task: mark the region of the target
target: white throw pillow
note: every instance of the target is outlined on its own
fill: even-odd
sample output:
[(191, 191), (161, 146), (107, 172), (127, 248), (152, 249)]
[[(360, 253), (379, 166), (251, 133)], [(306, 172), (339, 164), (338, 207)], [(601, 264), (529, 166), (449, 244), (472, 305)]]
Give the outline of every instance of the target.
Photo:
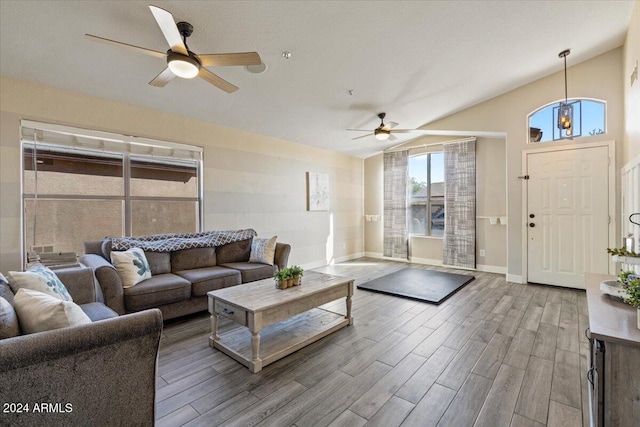
[(110, 256), (112, 264), (114, 265), (122, 281), (124, 289), (125, 288), (131, 287), (144, 280), (152, 277), (151, 270), (143, 250), (139, 248), (132, 248), (126, 251), (112, 251)]
[(35, 264), (25, 272), (10, 271), (8, 274), (9, 284), (14, 293), (17, 293), (19, 289), (24, 288), (45, 293), (55, 297), (63, 301), (74, 301), (66, 288), (53, 271), (47, 267), (41, 264)]
[(90, 319), (77, 304), (69, 301), (63, 301), (49, 294), (25, 288), (19, 289), (14, 298), (14, 307), (23, 333), (29, 334), (33, 333), (92, 323)]
[(277, 235), (268, 239), (258, 238), (254, 238), (252, 242), (249, 262), (261, 263), (270, 265), (274, 264), (275, 251)]

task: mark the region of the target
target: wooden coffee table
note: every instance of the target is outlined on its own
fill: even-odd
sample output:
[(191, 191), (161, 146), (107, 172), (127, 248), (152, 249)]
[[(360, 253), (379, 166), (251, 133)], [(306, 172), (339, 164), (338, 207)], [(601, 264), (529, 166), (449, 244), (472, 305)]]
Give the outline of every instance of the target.
[[(262, 368), (339, 329), (353, 323), (351, 315), (351, 304), (354, 287), (352, 279), (309, 271), (304, 273), (301, 285), (281, 290), (275, 288), (274, 279), (266, 279), (219, 290), (208, 292), (212, 334), (209, 340), (210, 347), (218, 349), (246, 366), (254, 373), (259, 372)], [(218, 316), (224, 316), (247, 328), (237, 328), (223, 334), (217, 334)], [(322, 305), (340, 298), (346, 298), (346, 316), (341, 314), (318, 308)]]

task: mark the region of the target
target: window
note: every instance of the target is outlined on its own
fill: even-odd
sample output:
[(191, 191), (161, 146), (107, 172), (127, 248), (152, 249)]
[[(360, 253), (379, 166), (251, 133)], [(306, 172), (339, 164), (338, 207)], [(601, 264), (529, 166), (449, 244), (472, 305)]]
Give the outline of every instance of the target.
[(444, 201), (444, 152), (433, 152), (409, 157), (408, 176), (408, 228), (410, 234), (415, 234), (440, 237), (444, 235), (445, 206)]
[(585, 99), (574, 99), (567, 102), (573, 107), (573, 124), (571, 132), (568, 136), (566, 130), (560, 130), (557, 126), (560, 103), (553, 103), (542, 107), (529, 115), (528, 119), (529, 131), (529, 142), (532, 143), (556, 141), (565, 139), (602, 134), (606, 133), (606, 103), (601, 101)]
[(201, 207), (200, 186), (201, 148), (51, 125), (23, 121), (22, 128), (23, 176), (23, 215), (25, 250), (39, 252), (71, 252), (82, 253), (84, 241), (101, 239), (106, 236), (145, 235), (158, 233), (199, 231), (201, 227)]

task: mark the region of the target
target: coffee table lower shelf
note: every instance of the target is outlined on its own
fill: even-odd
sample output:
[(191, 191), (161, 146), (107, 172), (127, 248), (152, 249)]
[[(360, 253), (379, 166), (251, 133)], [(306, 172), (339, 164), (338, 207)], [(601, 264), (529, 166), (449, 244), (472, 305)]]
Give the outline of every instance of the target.
[(253, 372), (259, 372), (262, 367), (274, 362), (350, 324), (350, 320), (343, 315), (318, 308), (310, 310), (263, 328), (260, 332), (260, 351), (261, 367), (255, 366), (252, 360), (251, 332), (245, 327), (240, 327), (220, 335), (219, 341), (210, 336), (210, 346), (223, 352), (247, 367)]

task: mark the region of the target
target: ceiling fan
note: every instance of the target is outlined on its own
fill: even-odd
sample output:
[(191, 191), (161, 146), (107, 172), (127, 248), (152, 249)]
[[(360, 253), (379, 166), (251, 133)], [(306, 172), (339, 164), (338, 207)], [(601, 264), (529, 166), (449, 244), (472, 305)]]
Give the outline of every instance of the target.
[(398, 139), (392, 134), (401, 133), (427, 133), (423, 130), (413, 129), (392, 129), (399, 124), (395, 122), (388, 122), (386, 125), (384, 122), (384, 118), (386, 117), (386, 113), (382, 112), (377, 115), (381, 120), (381, 124), (377, 128), (373, 130), (367, 129), (346, 129), (349, 131), (363, 131), (371, 133), (357, 137), (351, 139), (353, 140), (360, 139), (374, 135), (376, 139), (381, 140), (393, 140)]
[(167, 67), (148, 83), (153, 86), (163, 87), (176, 77), (188, 79), (198, 76), (211, 84), (228, 93), (235, 92), (238, 88), (205, 68), (209, 66), (226, 66), (257, 65), (261, 64), (261, 59), (258, 53), (252, 52), (213, 54), (198, 55), (188, 49), (186, 41), (193, 31), (193, 26), (186, 22), (180, 22), (176, 24), (172, 14), (168, 11), (151, 4), (149, 7), (170, 47), (166, 53), (108, 39), (89, 34), (85, 34), (88, 39), (124, 48), (137, 52), (167, 60)]

